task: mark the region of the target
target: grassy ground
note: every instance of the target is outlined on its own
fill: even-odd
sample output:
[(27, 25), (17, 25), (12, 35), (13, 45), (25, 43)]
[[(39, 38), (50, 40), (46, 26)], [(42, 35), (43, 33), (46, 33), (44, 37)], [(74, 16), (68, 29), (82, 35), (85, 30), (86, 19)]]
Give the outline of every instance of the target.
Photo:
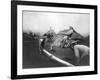
[(52, 60), (42, 53), (43, 54), (40, 54), (39, 50), (38, 46), (39, 48), (38, 43), (38, 41), (36, 40), (32, 41), (29, 41), (28, 43), (28, 41), (23, 43), (24, 47), (23, 45), (23, 68), (39, 68), (52, 67), (56, 67), (65, 66), (63, 65), (62, 64), (57, 62), (53, 60)]
[[(38, 40), (34, 40), (30, 38), (28, 38), (28, 37), (24, 35), (23, 38), (23, 59), (22, 57), (23, 61), (23, 68), (26, 68), (24, 69), (29, 68), (39, 68), (54, 67), (59, 67), (66, 66), (56, 61), (52, 60), (47, 56), (46, 57), (45, 53), (40, 54), (38, 42)], [(54, 53), (53, 54), (58, 57), (75, 65), (76, 65), (76, 60), (73, 50), (69, 48), (65, 49), (63, 49), (55, 47), (56, 52)], [(81, 63), (80, 66), (89, 65), (89, 56), (86, 56), (86, 57), (82, 59), (80, 63)], [(49, 49), (49, 45), (47, 44), (46, 43), (45, 48), (46, 50), (52, 53)]]

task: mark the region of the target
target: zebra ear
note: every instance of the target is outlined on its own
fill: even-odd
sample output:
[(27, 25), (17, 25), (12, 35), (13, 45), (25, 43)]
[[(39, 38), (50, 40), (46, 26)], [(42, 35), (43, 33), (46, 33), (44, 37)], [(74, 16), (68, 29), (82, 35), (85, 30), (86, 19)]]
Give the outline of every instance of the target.
[(72, 26), (71, 29), (74, 31), (72, 32), (76, 32), (74, 28)]
[(68, 27), (71, 29), (73, 29), (73, 27), (71, 26)]
[(73, 27), (71, 25), (69, 29), (73, 29), (71, 30), (75, 31)]

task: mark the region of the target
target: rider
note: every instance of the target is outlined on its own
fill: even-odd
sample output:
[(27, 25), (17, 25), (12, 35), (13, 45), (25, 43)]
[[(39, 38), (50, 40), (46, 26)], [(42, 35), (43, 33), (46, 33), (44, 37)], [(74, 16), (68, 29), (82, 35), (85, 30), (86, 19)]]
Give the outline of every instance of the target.
[(68, 36), (64, 36), (62, 42), (61, 47), (64, 48), (66, 44)]

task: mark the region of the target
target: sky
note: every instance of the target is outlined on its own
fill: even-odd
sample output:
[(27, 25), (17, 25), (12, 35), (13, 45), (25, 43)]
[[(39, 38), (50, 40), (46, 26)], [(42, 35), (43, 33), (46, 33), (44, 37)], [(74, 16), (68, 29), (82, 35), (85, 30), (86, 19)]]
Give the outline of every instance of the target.
[(39, 33), (43, 34), (49, 30), (50, 28), (50, 27), (55, 30), (56, 34), (57, 33), (61, 30), (68, 29), (69, 27), (70, 26), (71, 26), (79, 33), (84, 36), (85, 36), (89, 35), (90, 31), (90, 16), (89, 14), (75, 13), (69, 13), (65, 12), (67, 13), (52, 12), (40, 12), (36, 11), (38, 12), (30, 11), (23, 11), (23, 31), (26, 32), (30, 32), (28, 31), (35, 32), (41, 32)]

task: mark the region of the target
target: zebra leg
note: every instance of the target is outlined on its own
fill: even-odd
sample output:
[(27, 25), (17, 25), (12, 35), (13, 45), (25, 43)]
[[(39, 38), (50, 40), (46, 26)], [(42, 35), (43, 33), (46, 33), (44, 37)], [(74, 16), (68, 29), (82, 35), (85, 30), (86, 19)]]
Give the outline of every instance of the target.
[(40, 55), (42, 52), (42, 48), (41, 43), (42, 43), (39, 39), (39, 49)]
[(51, 44), (50, 49), (52, 52), (53, 48), (53, 45)]
[(55, 46), (53, 44), (52, 46), (51, 44), (50, 49), (54, 54), (55, 51), (53, 47)]
[(41, 55), (42, 49), (41, 45), (40, 44), (39, 47), (39, 51)]

